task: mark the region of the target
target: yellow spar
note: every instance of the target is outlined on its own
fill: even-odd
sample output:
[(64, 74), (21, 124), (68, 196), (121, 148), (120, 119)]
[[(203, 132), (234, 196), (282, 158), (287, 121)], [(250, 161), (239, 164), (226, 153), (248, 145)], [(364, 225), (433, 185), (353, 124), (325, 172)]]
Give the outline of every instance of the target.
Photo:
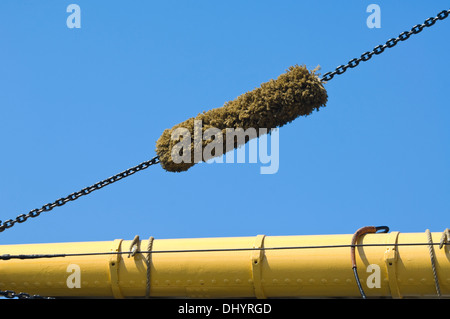
[[(266, 236), (219, 238), (177, 239), (141, 239), (92, 242), (6, 245), (0, 246), (0, 289), (44, 296), (123, 298), (161, 297), (216, 298), (240, 297), (259, 298), (335, 297), (360, 298), (350, 258), (352, 234), (338, 235)], [(355, 250), (355, 259), (360, 282), (367, 297), (391, 297), (396, 298), (419, 297), (450, 297), (450, 260), (448, 230), (444, 232), (403, 233), (397, 232), (365, 234), (359, 238)], [(41, 258), (29, 258), (36, 255)]]

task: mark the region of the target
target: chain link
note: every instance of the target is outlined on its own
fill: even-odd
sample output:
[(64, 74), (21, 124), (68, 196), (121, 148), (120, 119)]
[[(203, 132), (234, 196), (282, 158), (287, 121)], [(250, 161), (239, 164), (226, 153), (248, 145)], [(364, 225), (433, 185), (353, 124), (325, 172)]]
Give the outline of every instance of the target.
[(23, 292), (17, 293), (11, 290), (6, 290), (4, 291), (0, 291), (0, 296), (2, 296), (9, 299), (17, 298), (20, 299), (55, 299), (52, 297), (46, 297), (38, 295), (31, 295)]
[(419, 24), (412, 27), (410, 31), (406, 31), (401, 33), (397, 38), (392, 38), (388, 40), (385, 44), (376, 46), (372, 51), (368, 51), (363, 53), (359, 58), (355, 58), (351, 60), (345, 65), (341, 65), (337, 67), (334, 71), (326, 73), (322, 76), (321, 81), (324, 82), (330, 81), (335, 75), (339, 75), (344, 73), (349, 68), (353, 68), (357, 66), (361, 61), (364, 62), (370, 60), (374, 55), (378, 55), (384, 52), (385, 49), (394, 47), (398, 42), (407, 40), (411, 35), (420, 33), (425, 27), (429, 27), (435, 24), (439, 20), (443, 20), (448, 17), (450, 13), (450, 9), (441, 11), (436, 17), (431, 17), (425, 20), (423, 24)]
[(3, 222), (3, 224), (0, 220), (0, 232), (1, 232), (12, 227), (17, 223), (21, 223), (25, 222), (29, 218), (34, 218), (38, 216), (43, 212), (47, 212), (52, 210), (56, 207), (62, 206), (71, 201), (73, 201), (81, 197), (89, 194), (94, 191), (116, 182), (135, 173), (143, 170), (155, 164), (159, 163), (159, 158), (157, 156), (149, 160), (142, 163), (106, 179), (96, 183), (77, 192), (75, 192), (65, 197), (58, 199), (52, 203), (45, 204), (41, 208), (32, 210), (27, 214), (22, 214), (18, 215), (15, 219), (10, 219)]

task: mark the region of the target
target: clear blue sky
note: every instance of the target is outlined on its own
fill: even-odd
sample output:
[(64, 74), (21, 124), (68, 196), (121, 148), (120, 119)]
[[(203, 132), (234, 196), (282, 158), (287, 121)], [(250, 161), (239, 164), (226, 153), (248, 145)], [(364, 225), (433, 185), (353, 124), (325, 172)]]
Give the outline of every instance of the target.
[[(292, 64), (305, 64), (310, 70), (320, 64), (323, 74), (449, 7), (447, 1), (233, 1), (89, 1), (85, 0), (25, 1), (2, 0), (0, 4), (0, 144), (0, 219), (4, 221), (53, 201), (155, 156), (155, 142), (164, 130), (205, 110), (218, 107), (284, 72)], [(279, 235), (348, 234), (365, 225), (387, 225), (393, 230), (404, 232), (442, 231), (449, 226), (450, 198), (450, 110), (448, 97), (449, 77), (450, 17), (325, 84), (330, 98), (326, 107), (306, 118), (300, 118), (280, 130), (279, 172), (272, 175), (260, 175), (260, 163), (197, 165), (185, 173), (168, 173), (158, 165), (3, 232), (0, 236), (2, 244), (113, 240), (117, 238), (131, 239), (135, 236), (163, 238), (254, 236), (258, 234)], [(66, 7), (73, 2), (81, 7), (81, 29), (68, 29)], [(372, 2), (381, 7), (381, 29), (368, 29), (366, 8)]]

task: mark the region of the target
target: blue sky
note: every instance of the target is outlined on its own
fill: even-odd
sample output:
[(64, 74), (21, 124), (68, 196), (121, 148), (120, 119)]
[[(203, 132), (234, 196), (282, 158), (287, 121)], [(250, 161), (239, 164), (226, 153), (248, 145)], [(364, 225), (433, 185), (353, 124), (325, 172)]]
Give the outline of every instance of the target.
[[(4, 221), (53, 201), (155, 156), (155, 143), (164, 130), (201, 112), (218, 107), (284, 72), (290, 65), (303, 64), (312, 69), (320, 65), (324, 74), (449, 7), (447, 1), (202, 1), (62, 1), (21, 1), (3, 0), (0, 4), (0, 36), (3, 44), (0, 53), (0, 168), (0, 219)], [(223, 164), (200, 164), (183, 173), (168, 173), (158, 165), (1, 233), (2, 244), (90, 241), (141, 238), (177, 238), (335, 234), (348, 234), (365, 225), (384, 225), (401, 232), (441, 231), (448, 227), (450, 206), (450, 111), (448, 97), (450, 63), (448, 59), (450, 24), (449, 18), (325, 84), (329, 99), (326, 107), (306, 118), (300, 118), (280, 129), (279, 171), (272, 175), (260, 175), (261, 163)], [(366, 26), (367, 5), (377, 3), (381, 9), (381, 29), (371, 29)], [(73, 2), (81, 7), (81, 29), (68, 29), (66, 7)]]

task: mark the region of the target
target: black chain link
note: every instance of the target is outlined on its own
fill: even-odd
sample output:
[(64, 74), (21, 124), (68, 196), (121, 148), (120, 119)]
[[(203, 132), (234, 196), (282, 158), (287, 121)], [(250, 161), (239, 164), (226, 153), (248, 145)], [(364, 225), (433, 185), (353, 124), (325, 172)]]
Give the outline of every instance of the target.
[(40, 208), (31, 210), (28, 214), (22, 214), (18, 215), (15, 219), (10, 219), (3, 222), (3, 224), (0, 220), (0, 232), (1, 232), (12, 227), (17, 223), (21, 223), (25, 222), (29, 218), (34, 218), (38, 216), (43, 212), (47, 212), (52, 210), (56, 207), (62, 206), (71, 201), (73, 201), (81, 197), (89, 194), (94, 191), (116, 182), (137, 172), (145, 169), (160, 162), (157, 156), (150, 160), (128, 169), (124, 171), (106, 179), (96, 183), (77, 192), (75, 192), (65, 197), (58, 199), (52, 203), (46, 204)]
[(364, 62), (370, 60), (373, 55), (378, 55), (382, 53), (387, 48), (391, 48), (395, 46), (399, 41), (404, 41), (408, 39), (411, 35), (420, 33), (425, 27), (429, 27), (435, 24), (439, 20), (443, 20), (448, 17), (450, 13), (450, 9), (441, 11), (436, 17), (431, 17), (425, 20), (423, 24), (419, 24), (412, 27), (410, 31), (406, 31), (401, 33), (397, 38), (392, 38), (388, 40), (385, 44), (376, 46), (372, 51), (368, 51), (362, 54), (359, 58), (355, 58), (351, 60), (345, 65), (341, 65), (337, 67), (334, 71), (326, 73), (322, 76), (321, 81), (324, 82), (330, 81), (335, 75), (339, 75), (344, 73), (349, 68), (353, 68), (359, 65), (360, 62)]
[(55, 299), (52, 297), (46, 297), (38, 295), (31, 295), (23, 292), (17, 293), (11, 290), (6, 290), (4, 291), (0, 291), (0, 296), (2, 296), (9, 299), (17, 298), (20, 299)]

